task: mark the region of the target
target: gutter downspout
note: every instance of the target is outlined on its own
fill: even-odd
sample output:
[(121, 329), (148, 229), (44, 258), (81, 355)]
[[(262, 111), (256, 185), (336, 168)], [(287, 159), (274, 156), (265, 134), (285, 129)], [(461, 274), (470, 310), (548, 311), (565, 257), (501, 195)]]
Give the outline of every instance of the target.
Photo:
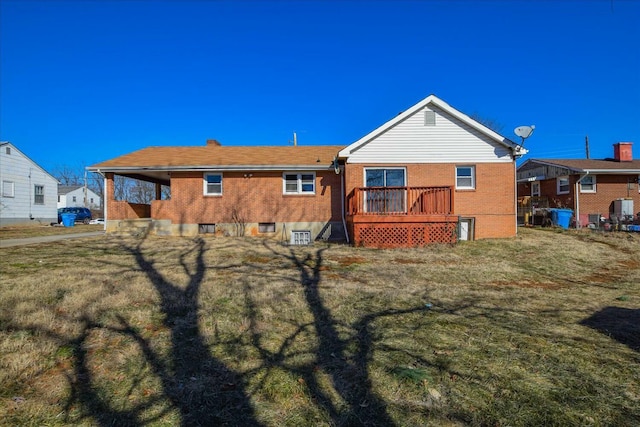
[(344, 173), (346, 170), (346, 161), (345, 163), (345, 167), (343, 173), (339, 174), (341, 175), (341, 214), (343, 226), (343, 231), (344, 229), (347, 244), (351, 243), (350, 242), (346, 223), (345, 216), (345, 190)]
[(106, 197), (107, 189), (107, 180), (106, 175), (105, 175), (98, 169), (96, 172), (102, 176), (104, 180), (103, 183), (103, 208), (104, 222), (103, 229), (106, 233), (107, 225), (107, 211), (108, 213), (107, 205), (107, 201), (108, 197)]
[(585, 177), (589, 176), (590, 172), (586, 170), (586, 173), (579, 178), (576, 182), (575, 191), (575, 196), (576, 204), (575, 208), (576, 212), (576, 228), (581, 228), (580, 219), (580, 205), (579, 201), (580, 187), (581, 182)]

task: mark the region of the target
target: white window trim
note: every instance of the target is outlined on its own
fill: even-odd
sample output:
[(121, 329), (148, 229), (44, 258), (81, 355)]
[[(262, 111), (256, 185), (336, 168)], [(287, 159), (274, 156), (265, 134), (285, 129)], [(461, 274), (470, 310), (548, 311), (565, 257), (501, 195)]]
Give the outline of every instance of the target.
[(592, 182), (593, 188), (590, 190), (585, 190), (583, 187), (583, 182), (581, 179), (580, 184), (580, 192), (583, 193), (597, 193), (596, 176), (594, 175), (588, 175), (583, 178), (592, 178)]
[[(45, 186), (41, 184), (34, 184), (34, 193), (33, 204), (36, 205), (44, 205), (45, 203)], [(42, 194), (37, 194), (39, 193), (35, 190), (39, 187), (42, 189)], [(36, 202), (36, 197), (38, 197), (39, 196), (43, 197), (41, 202), (37, 201)]]
[[(283, 195), (315, 195), (317, 183), (316, 182), (316, 172), (283, 172), (282, 177), (282, 186)], [(302, 175), (313, 175), (313, 191), (302, 191)], [(287, 191), (286, 184), (287, 183), (286, 176), (289, 175), (297, 175), (297, 188), (295, 192), (291, 191)]]
[[(222, 196), (223, 192), (223, 174), (219, 172), (207, 172), (203, 174), (203, 195), (206, 196)], [(208, 184), (207, 177), (209, 176), (220, 176), (220, 192), (218, 193), (211, 193), (207, 192), (208, 188), (207, 186)]]
[(372, 170), (403, 170), (404, 185), (402, 186), (406, 187), (407, 185), (407, 174), (406, 167), (366, 167), (364, 168), (363, 169), (363, 181), (365, 188), (366, 186), (366, 177), (367, 171)]
[[(533, 181), (531, 184), (531, 197), (540, 197), (541, 191), (540, 182), (536, 181)], [(534, 188), (537, 188), (537, 191), (534, 191)]]
[[(568, 176), (560, 176), (556, 178), (556, 194), (558, 195), (569, 194), (570, 192), (570, 181)], [(566, 180), (567, 182), (567, 189), (566, 191), (562, 191), (560, 190), (561, 184), (561, 180)]]
[[(15, 197), (15, 183), (12, 181), (7, 180), (3, 180), (2, 185), (2, 197), (13, 198)], [(9, 191), (6, 190), (11, 190)]]
[[(456, 165), (455, 170), (455, 185), (456, 190), (475, 190), (476, 188), (476, 183), (475, 172), (476, 168), (475, 165)], [(458, 169), (460, 168), (471, 168), (471, 186), (459, 186), (458, 183)], [(466, 176), (463, 178), (467, 178)]]

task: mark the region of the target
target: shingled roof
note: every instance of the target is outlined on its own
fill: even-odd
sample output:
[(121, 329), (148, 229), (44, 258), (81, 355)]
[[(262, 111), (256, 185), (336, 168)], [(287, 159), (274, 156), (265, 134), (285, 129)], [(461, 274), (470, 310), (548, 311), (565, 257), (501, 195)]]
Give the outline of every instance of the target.
[(584, 172), (588, 171), (593, 172), (599, 172), (634, 173), (639, 173), (640, 169), (640, 160), (624, 161), (617, 161), (613, 159), (602, 159), (598, 160), (594, 159), (531, 159), (526, 162), (529, 163), (534, 163), (543, 164), (567, 168), (576, 172)]
[(344, 146), (222, 146), (214, 144), (210, 144), (206, 146), (162, 147), (150, 147), (90, 166), (88, 170), (98, 170), (103, 171), (139, 168), (143, 169), (170, 170), (201, 169), (272, 169), (280, 167), (287, 168), (296, 167), (319, 168), (330, 167), (336, 155)]

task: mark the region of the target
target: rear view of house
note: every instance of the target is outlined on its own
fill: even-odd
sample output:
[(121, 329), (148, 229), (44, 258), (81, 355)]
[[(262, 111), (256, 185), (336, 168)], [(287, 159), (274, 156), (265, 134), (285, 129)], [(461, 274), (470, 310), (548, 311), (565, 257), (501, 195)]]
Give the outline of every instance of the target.
[[(460, 239), (508, 237), (516, 235), (516, 208), (515, 159), (527, 151), (432, 95), (348, 146), (309, 146), (251, 147), (223, 146), (214, 139), (199, 147), (150, 147), (92, 166), (88, 170), (103, 174), (106, 180), (105, 209), (107, 232), (118, 232), (137, 225), (160, 234), (193, 235), (200, 233), (215, 233), (221, 235), (258, 235), (295, 243), (307, 243), (314, 240), (347, 240), (357, 245), (381, 247), (419, 246), (435, 242), (454, 242)], [(155, 183), (157, 197), (149, 204), (136, 204), (118, 198), (117, 177), (126, 177)], [(162, 187), (170, 189), (170, 197), (163, 197)]]
[(347, 219), (353, 240), (356, 244), (391, 247), (420, 245), (433, 242), (454, 242), (457, 238), (472, 239), (510, 237), (516, 235), (516, 212), (515, 159), (527, 152), (523, 148), (457, 110), (435, 96), (431, 95), (350, 145), (340, 151), (340, 157), (345, 163), (345, 174), (347, 201)]
[(517, 176), (518, 182), (518, 197), (529, 210), (532, 205), (526, 201), (531, 200), (546, 207), (565, 207), (573, 210), (578, 226), (586, 226), (590, 223), (598, 223), (600, 217), (617, 221), (636, 215), (640, 210), (640, 160), (633, 160), (632, 142), (620, 142), (613, 145), (613, 157), (604, 159), (529, 159), (518, 168)]
[(0, 142), (0, 226), (17, 225), (48, 224), (57, 221), (57, 213), (56, 206), (58, 181), (10, 142)]

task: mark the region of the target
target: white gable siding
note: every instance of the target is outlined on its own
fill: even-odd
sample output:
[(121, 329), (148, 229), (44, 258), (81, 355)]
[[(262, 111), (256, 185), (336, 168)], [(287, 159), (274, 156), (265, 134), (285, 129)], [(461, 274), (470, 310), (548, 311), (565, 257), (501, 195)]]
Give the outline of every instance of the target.
[[(4, 188), (0, 189), (0, 226), (29, 222), (46, 223), (57, 221), (57, 181), (50, 175), (13, 146), (9, 144), (0, 146), (0, 186), (4, 186), (6, 182), (12, 182), (14, 189), (14, 197), (4, 197), (2, 192)], [(36, 185), (44, 186), (44, 204), (34, 204), (34, 190)], [(10, 155), (6, 151), (6, 147), (10, 147)]]
[[(403, 121), (355, 149), (351, 153), (348, 158), (348, 163), (397, 163), (401, 164), (414, 163), (493, 163), (513, 162), (509, 148), (496, 142), (441, 110), (427, 106), (421, 109)], [(424, 110), (436, 111), (436, 121), (435, 126), (425, 126), (425, 117)]]
[[(101, 198), (95, 193), (91, 190), (87, 188), (86, 205), (85, 202), (84, 187), (80, 187), (76, 189), (65, 194), (59, 195), (59, 200), (57, 204), (57, 208), (68, 207), (87, 207), (91, 209), (98, 209), (101, 205)], [(73, 199), (74, 195), (76, 197), (76, 201), (74, 203)], [(92, 204), (91, 199), (94, 199)]]

